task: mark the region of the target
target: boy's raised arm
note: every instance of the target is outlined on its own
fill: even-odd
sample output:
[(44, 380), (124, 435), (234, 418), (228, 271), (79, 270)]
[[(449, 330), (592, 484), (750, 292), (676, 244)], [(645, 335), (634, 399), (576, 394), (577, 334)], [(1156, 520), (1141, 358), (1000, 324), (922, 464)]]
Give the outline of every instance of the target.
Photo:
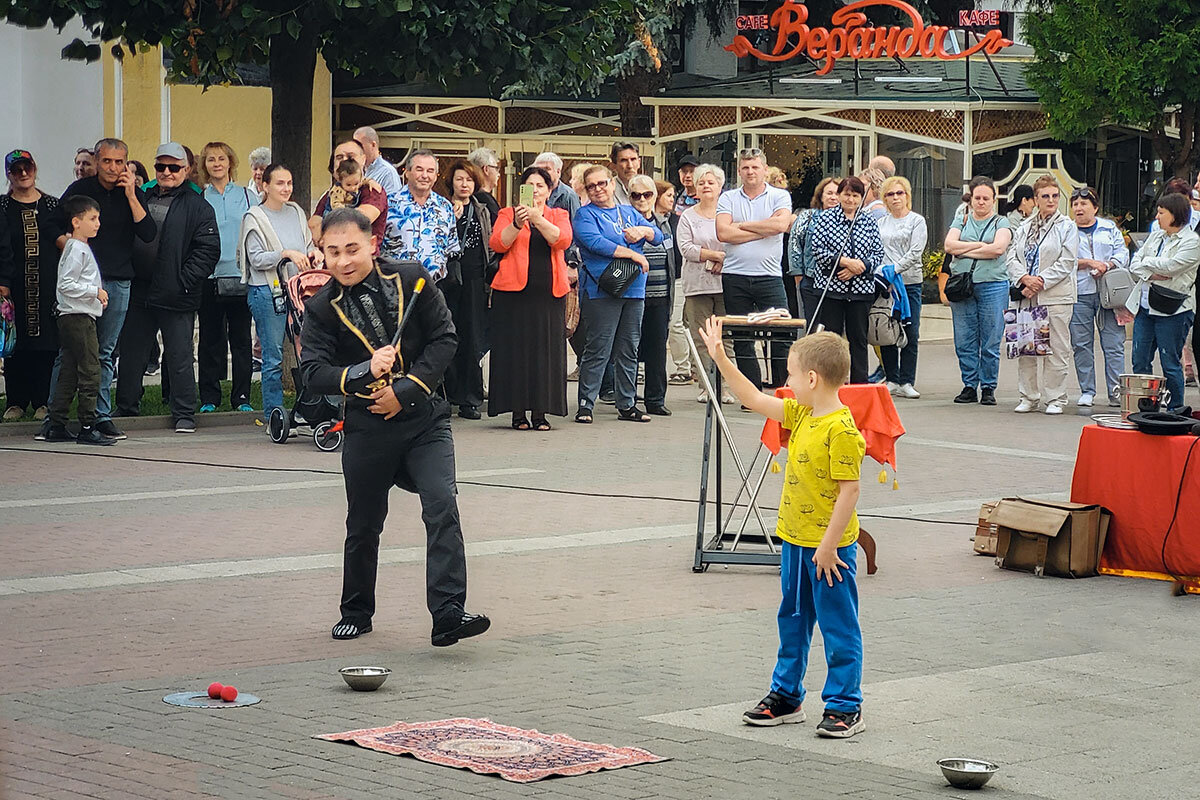
[(709, 318), (699, 331), (711, 357), (723, 376), (729, 389), (737, 396), (741, 404), (753, 411), (766, 417), (780, 422), (784, 421), (784, 399), (763, 393), (747, 378), (741, 373), (725, 351), (722, 339), (722, 323), (715, 316)]

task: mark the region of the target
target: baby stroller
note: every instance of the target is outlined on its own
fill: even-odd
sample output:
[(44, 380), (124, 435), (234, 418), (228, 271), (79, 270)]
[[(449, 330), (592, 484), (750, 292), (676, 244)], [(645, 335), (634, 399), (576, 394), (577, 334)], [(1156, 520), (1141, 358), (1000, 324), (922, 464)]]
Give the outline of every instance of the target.
[(302, 427), (310, 429), (314, 443), (321, 451), (332, 452), (339, 448), (343, 442), (344, 402), (342, 397), (321, 395), (309, 392), (304, 385), (302, 372), (298, 365), (300, 360), (300, 337), (304, 313), (304, 302), (331, 279), (330, 273), (320, 269), (298, 270), (292, 261), (284, 261), (277, 268), (277, 274), (281, 285), (285, 287), (282, 299), (286, 310), (285, 337), (293, 349), (297, 364), (292, 373), (296, 394), (294, 409), (276, 408), (271, 410), (268, 420), (268, 432), (273, 443), (283, 444)]

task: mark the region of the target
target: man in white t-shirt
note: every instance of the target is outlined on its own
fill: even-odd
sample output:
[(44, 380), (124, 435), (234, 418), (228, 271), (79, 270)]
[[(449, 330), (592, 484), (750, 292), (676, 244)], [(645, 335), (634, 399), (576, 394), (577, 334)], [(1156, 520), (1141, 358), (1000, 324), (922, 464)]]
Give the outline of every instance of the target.
[[(733, 317), (773, 308), (788, 308), (782, 280), (783, 237), (793, 222), (790, 194), (766, 183), (767, 164), (762, 149), (750, 148), (739, 152), (738, 173), (742, 186), (724, 192), (718, 201), (716, 220), (717, 238), (727, 246), (721, 273), (726, 312)], [(760, 387), (762, 382), (753, 342), (734, 342), (739, 371)], [(787, 342), (778, 342), (772, 345), (772, 385), (783, 385), (787, 377)]]

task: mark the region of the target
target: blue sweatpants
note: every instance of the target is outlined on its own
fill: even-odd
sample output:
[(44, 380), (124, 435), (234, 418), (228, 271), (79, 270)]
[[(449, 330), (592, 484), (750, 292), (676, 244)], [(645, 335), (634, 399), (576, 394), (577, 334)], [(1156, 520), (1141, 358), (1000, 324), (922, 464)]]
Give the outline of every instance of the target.
[(780, 646), (770, 689), (795, 703), (801, 703), (806, 695), (803, 685), (815, 623), (821, 628), (827, 664), (827, 676), (822, 695), (826, 710), (849, 712), (860, 710), (862, 702), (861, 686), (863, 655), (862, 637), (858, 617), (858, 594), (856, 580), (857, 543), (839, 548), (838, 555), (848, 568), (838, 568), (843, 578), (831, 587), (824, 581), (818, 581), (813, 560), (815, 549), (783, 542), (781, 553), (781, 578), (783, 599), (778, 614)]

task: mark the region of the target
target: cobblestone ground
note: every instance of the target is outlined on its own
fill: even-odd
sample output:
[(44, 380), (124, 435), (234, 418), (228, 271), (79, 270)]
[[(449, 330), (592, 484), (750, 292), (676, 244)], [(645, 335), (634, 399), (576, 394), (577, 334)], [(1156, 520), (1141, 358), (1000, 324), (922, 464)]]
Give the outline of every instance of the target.
[[(642, 426), (620, 425), (605, 405), (591, 428), (560, 421), (551, 433), (514, 433), (504, 419), (456, 424), (463, 523), (469, 543), (470, 607), (493, 616), (490, 633), (447, 649), (432, 649), (424, 604), (422, 534), (416, 500), (395, 490), (385, 537), (375, 632), (354, 642), (334, 642), (344, 516), (338, 459), (299, 439), (279, 448), (251, 428), (206, 427), (190, 438), (145, 431), (100, 454), (42, 445), (0, 432), (0, 635), (0, 797), (7, 798), (521, 798), (936, 798), (972, 796), (946, 787), (933, 761), (944, 756), (977, 755), (1003, 764), (984, 797), (1083, 800), (1180, 797), (1200, 783), (1197, 597), (1171, 598), (1164, 583), (1108, 578), (1068, 581), (1003, 572), (970, 551), (971, 525), (980, 501), (1018, 494), (1065, 497), (1083, 416), (1012, 415), (1015, 379), (1006, 364), (998, 408), (961, 407), (949, 401), (959, 388), (948, 343), (923, 344), (920, 401), (901, 401), (900, 491), (878, 484), (869, 465), (861, 508), (879, 544), (880, 573), (861, 577), (867, 732), (847, 742), (818, 740), (809, 724), (762, 730), (740, 725), (739, 712), (763, 695), (773, 662), (778, 570), (762, 567), (714, 567), (703, 575), (691, 572), (702, 414), (692, 388), (671, 387), (673, 417)], [(486, 717), (501, 723), (654, 751), (668, 762), (524, 785), (310, 738), (321, 733), (456, 716)], [(212, 712), (168, 707), (163, 695), (202, 688), (215, 679), (264, 698), (258, 706)], [(342, 686), (336, 668), (363, 662), (388, 666), (394, 673), (380, 692), (359, 695)], [(733, 410), (730, 421), (743, 454), (751, 454), (760, 423)], [(808, 681), (810, 721), (819, 711), (823, 661), (818, 643)], [(582, 496), (569, 492), (683, 498), (689, 502)], [(764, 505), (775, 505), (780, 477), (771, 476)]]

